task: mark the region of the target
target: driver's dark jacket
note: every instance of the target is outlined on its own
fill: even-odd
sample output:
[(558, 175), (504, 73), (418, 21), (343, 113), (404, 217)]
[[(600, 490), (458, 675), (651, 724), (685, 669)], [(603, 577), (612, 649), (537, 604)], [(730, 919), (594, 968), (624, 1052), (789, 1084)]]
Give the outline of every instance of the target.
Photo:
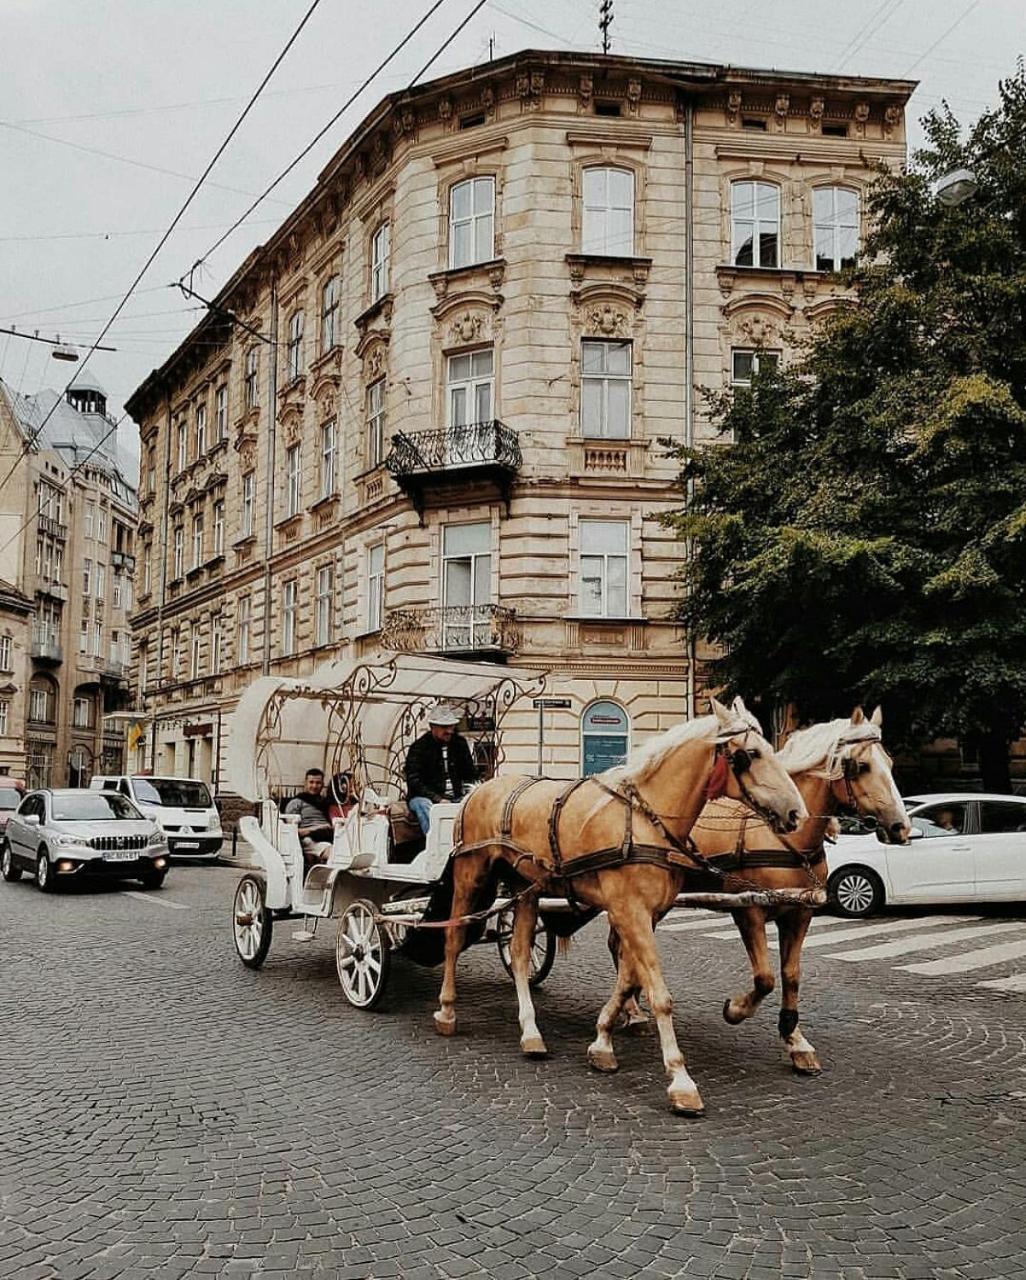
[[(409, 800), (419, 795), (437, 803), (445, 800), (445, 772), (443, 766), (442, 745), (429, 730), (414, 742), (408, 751), (405, 769)], [(448, 743), (448, 770), (452, 785), (453, 797), (458, 800), (463, 796), (465, 784), (477, 781), (478, 775), (467, 741), (456, 733)]]

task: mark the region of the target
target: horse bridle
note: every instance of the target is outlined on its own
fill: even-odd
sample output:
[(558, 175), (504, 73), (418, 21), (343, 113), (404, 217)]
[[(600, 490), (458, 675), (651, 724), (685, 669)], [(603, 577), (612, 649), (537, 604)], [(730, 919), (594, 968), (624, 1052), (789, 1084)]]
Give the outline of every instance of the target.
[[(717, 751), (726, 761), (734, 776), (744, 803), (765, 822), (771, 831), (775, 831), (779, 821), (778, 816), (758, 802), (744, 783), (743, 774), (750, 771), (755, 757), (752, 752), (743, 746), (730, 749), (728, 740), (718, 744)], [(745, 738), (752, 730), (748, 729), (744, 733)]]

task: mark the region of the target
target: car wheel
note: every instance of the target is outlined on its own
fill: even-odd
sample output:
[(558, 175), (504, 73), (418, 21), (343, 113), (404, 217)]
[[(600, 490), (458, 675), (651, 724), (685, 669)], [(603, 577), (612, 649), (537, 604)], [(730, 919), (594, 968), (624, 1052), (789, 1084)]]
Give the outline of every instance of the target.
[(9, 842), (4, 839), (2, 850), (0, 854), (0, 871), (4, 880), (8, 882), (16, 882), (21, 878), (22, 872), (21, 868), (14, 863), (13, 856)]
[(853, 866), (842, 868), (833, 874), (828, 883), (828, 893), (841, 915), (851, 918), (867, 917), (883, 908), (885, 895), (882, 882), (875, 872), (863, 867)]
[(43, 848), (38, 851), (35, 872), (35, 882), (38, 889), (45, 893), (54, 892), (56, 887), (56, 879), (54, 871), (46, 850)]
[(140, 874), (139, 878), (144, 888), (150, 890), (156, 890), (161, 887), (165, 879), (166, 871), (151, 871)]

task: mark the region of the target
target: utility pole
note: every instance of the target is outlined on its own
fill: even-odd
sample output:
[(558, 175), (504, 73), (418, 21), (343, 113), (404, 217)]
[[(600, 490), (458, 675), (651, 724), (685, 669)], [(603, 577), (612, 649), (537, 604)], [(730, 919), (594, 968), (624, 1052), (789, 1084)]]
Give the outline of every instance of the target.
[(609, 30), (613, 20), (613, 0), (602, 0), (599, 7), (600, 11), (599, 25), (602, 35), (602, 54), (608, 54), (610, 50), (610, 43)]

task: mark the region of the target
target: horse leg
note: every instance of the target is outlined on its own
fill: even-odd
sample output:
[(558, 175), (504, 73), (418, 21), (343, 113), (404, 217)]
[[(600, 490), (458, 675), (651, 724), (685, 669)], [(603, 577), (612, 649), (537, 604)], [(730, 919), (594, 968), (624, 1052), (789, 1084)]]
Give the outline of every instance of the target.
[(529, 981), (531, 948), (533, 943), (538, 913), (537, 897), (532, 893), (518, 899), (514, 908), (514, 922), (510, 950), (511, 966), (518, 998), (518, 1015), (521, 1031), (520, 1048), (525, 1057), (544, 1058), (548, 1053), (545, 1043), (537, 1026)]
[(800, 1074), (819, 1075), (822, 1069), (814, 1047), (804, 1036), (799, 1028), (798, 997), (800, 974), (801, 951), (812, 916), (811, 910), (798, 908), (781, 913), (777, 921), (779, 939), (782, 985), (782, 1005), (779, 1017), (779, 1031), (791, 1058), (793, 1069)]
[(631, 903), (624, 912), (613, 920), (628, 956), (643, 985), (650, 1009), (656, 1021), (665, 1069), (671, 1080), (667, 1092), (672, 1110), (680, 1114), (698, 1116), (704, 1113), (704, 1104), (696, 1085), (687, 1070), (683, 1054), (678, 1044), (673, 1025), (673, 1001), (664, 979), (655, 940), (652, 917), (639, 903)]
[(723, 1005), (723, 1016), (728, 1023), (736, 1025), (754, 1014), (762, 1001), (774, 988), (775, 980), (769, 957), (766, 935), (766, 910), (758, 907), (735, 909), (732, 915), (746, 948), (753, 974), (753, 989), (743, 995), (728, 998)]
[[(623, 1013), (626, 1019), (622, 1027), (629, 1034), (646, 1028), (649, 1023), (648, 1015), (643, 1011), (637, 999), (637, 995), (632, 993), (628, 995), (623, 1005)], [(607, 939), (607, 945), (613, 959), (614, 966), (618, 968), (620, 948), (618, 936), (615, 929), (610, 927)]]
[[(617, 977), (612, 995), (601, 1010), (596, 1023), (596, 1038), (588, 1048), (587, 1054), (589, 1063), (594, 1069), (605, 1072), (615, 1072), (618, 1068), (612, 1040), (612, 1033), (626, 1001), (634, 996), (638, 988), (634, 971), (617, 938), (616, 942), (617, 962)], [(611, 931), (610, 949), (612, 950), (615, 931)]]
[[(456, 924), (445, 928), (445, 954), (443, 980), (440, 995), (440, 1008), (433, 1013), (436, 1032), (444, 1036), (454, 1035), (456, 1031), (455, 1003), (456, 999), (456, 965), (463, 948), (466, 931), (466, 925)], [(450, 918), (454, 920), (469, 912), (477, 890), (484, 884), (488, 869), (488, 862), (479, 855), (462, 855), (453, 861), (453, 889)]]

